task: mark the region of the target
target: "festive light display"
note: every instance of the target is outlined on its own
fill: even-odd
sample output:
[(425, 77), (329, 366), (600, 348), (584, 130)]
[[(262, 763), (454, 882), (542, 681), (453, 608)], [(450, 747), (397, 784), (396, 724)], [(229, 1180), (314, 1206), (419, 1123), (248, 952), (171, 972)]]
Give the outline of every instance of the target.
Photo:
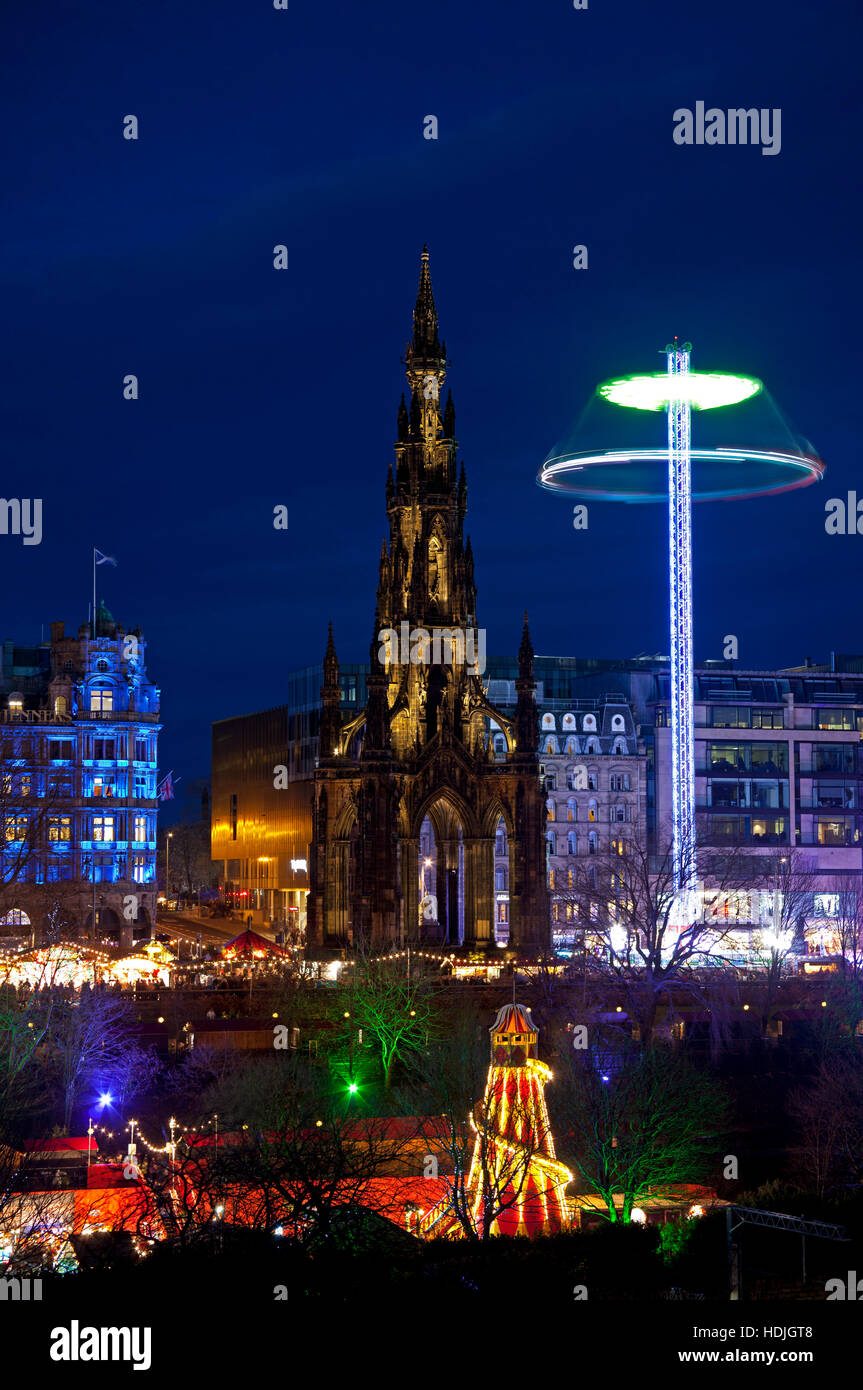
[(686, 381), (675, 381), (672, 389), (668, 373), (655, 373), (647, 375), (633, 375), (599, 384), (597, 393), (612, 404), (649, 411), (667, 409), (672, 401), (684, 401), (693, 409), (701, 410), (733, 405), (748, 399), (762, 390), (762, 383), (756, 378), (726, 373), (689, 372), (687, 365)]
[[(573, 1174), (557, 1160), (545, 1097), (545, 1085), (551, 1078), (550, 1069), (537, 1058), (538, 1031), (527, 1007), (513, 1002), (500, 1009), (491, 1030), (491, 1060), (482, 1104), (470, 1121), (477, 1136), (466, 1186), (471, 1223), (476, 1232), (483, 1232), (485, 1212), (494, 1211), (488, 1234), (506, 1236), (548, 1234), (564, 1230), (570, 1222), (565, 1190)], [(466, 1233), (453, 1210), (453, 1191), (421, 1218), (420, 1231), (422, 1235), (458, 1237)]]
[(580, 496), (639, 502), (668, 500), (669, 534), (670, 684), (672, 759), (672, 862), (675, 899), (669, 924), (683, 930), (697, 919), (696, 882), (691, 525), (693, 457), (720, 467), (720, 486), (712, 477), (695, 500), (770, 495), (821, 479), (825, 465), (808, 448), (795, 451), (744, 447), (692, 450), (690, 435), (690, 410), (710, 410), (743, 403), (762, 393), (763, 387), (758, 378), (731, 373), (690, 372), (691, 344), (675, 340), (665, 348), (667, 372), (623, 377), (599, 384), (596, 395), (610, 404), (643, 411), (667, 411), (667, 488), (655, 485), (651, 465), (663, 459), (663, 452), (655, 448), (583, 451), (567, 446), (555, 450), (542, 466), (537, 481), (547, 489)]

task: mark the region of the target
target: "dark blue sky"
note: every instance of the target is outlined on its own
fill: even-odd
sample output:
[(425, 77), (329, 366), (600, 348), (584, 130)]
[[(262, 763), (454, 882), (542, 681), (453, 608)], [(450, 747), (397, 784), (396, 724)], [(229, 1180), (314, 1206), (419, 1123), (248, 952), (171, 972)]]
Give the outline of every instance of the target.
[[(863, 648), (858, 590), (863, 537), (827, 537), (823, 503), (858, 486), (861, 16), (847, 0), (729, 0), (724, 4), (594, 0), (580, 13), (566, 1), (442, 0), (436, 5), (295, 0), (281, 13), (266, 0), (37, 5), (8, 0), (0, 20), (0, 115), (4, 136), (2, 293), (4, 493), (43, 497), (45, 538), (37, 548), (0, 536), (4, 635), (31, 642), (53, 618), (75, 626), (87, 617), (92, 544), (117, 557), (118, 569), (100, 568), (100, 590), (118, 620), (145, 628), (151, 676), (163, 687), (162, 765), (189, 779), (207, 773), (211, 720), (280, 702), (286, 671), (321, 659), (330, 615), (342, 659), (363, 660), (370, 640), (388, 466), (422, 243), (427, 241), (470, 492), (468, 521), (489, 652), (515, 651), (526, 606), (538, 652), (610, 656), (666, 649), (664, 509), (594, 505), (587, 533), (571, 530), (571, 505), (536, 488), (535, 470), (602, 376), (661, 367), (656, 352), (674, 332), (694, 340), (698, 365), (755, 372), (828, 464), (824, 484), (777, 498), (695, 509), (696, 656), (719, 655), (723, 634), (736, 633), (743, 665), (769, 665)], [(782, 152), (674, 145), (671, 113), (701, 99), (709, 106), (782, 108)], [(140, 400), (122, 400), (122, 378), (139, 375)], [(589, 270), (572, 269), (573, 244), (588, 244)], [(289, 246), (289, 270), (272, 269), (274, 244)], [(272, 529), (272, 508), (289, 506), (289, 531)], [(123, 116), (140, 119), (138, 142), (122, 139)], [(438, 116), (439, 140), (423, 139), (423, 116)]]

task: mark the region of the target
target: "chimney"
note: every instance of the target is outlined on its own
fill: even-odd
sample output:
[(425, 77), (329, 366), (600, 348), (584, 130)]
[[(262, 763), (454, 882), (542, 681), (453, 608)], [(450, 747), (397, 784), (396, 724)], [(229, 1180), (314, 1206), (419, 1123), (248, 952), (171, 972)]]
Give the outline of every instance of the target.
[(64, 630), (65, 626), (64, 622), (53, 622), (50, 624), (51, 638), (51, 644), (53, 645), (64, 639)]

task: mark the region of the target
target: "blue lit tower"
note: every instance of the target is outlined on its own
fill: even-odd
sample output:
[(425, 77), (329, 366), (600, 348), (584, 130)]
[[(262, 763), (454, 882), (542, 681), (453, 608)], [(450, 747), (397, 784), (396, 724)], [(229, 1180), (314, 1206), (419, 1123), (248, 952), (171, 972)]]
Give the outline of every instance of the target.
[[(671, 858), (675, 899), (672, 923), (680, 928), (694, 922), (696, 878), (694, 780), (691, 502), (772, 495), (811, 484), (823, 476), (825, 466), (806, 441), (795, 441), (773, 406), (765, 414), (781, 448), (767, 440), (755, 447), (745, 438), (735, 446), (710, 444), (700, 439), (691, 446), (690, 414), (744, 403), (762, 395), (763, 385), (757, 378), (724, 372), (690, 372), (691, 344), (675, 340), (666, 346), (666, 372), (617, 378), (598, 385), (596, 400), (638, 411), (667, 412), (667, 448), (655, 444), (585, 449), (586, 434), (581, 425), (551, 451), (536, 479), (546, 489), (588, 499), (647, 503), (667, 500), (669, 517), (670, 641), (672, 780)], [(613, 438), (616, 432), (610, 417), (603, 413), (599, 426)], [(691, 471), (693, 462), (700, 468), (700, 483), (693, 489)], [(754, 422), (747, 415), (741, 426), (747, 435)], [(661, 484), (657, 466), (664, 465)]]
[(672, 873), (680, 924), (693, 921), (692, 896), (696, 883), (694, 802), (695, 794), (694, 759), (691, 509), (690, 411), (688, 384), (691, 343), (680, 345), (676, 339), (666, 347), (669, 393), (667, 409), (670, 602), (670, 672), (672, 763)]

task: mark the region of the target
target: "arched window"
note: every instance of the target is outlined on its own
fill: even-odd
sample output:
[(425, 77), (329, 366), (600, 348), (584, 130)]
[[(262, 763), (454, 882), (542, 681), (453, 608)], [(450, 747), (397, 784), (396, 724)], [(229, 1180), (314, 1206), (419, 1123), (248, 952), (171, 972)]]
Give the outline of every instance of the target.
[(588, 839), (588, 848), (590, 854), (596, 854), (598, 849), (598, 839), (596, 831), (590, 831)]
[(574, 877), (573, 870), (570, 868), (567, 872), (567, 884), (568, 888), (572, 889), (574, 885)]
[(54, 703), (54, 711), (55, 715), (65, 715), (67, 712), (67, 699), (63, 696), (56, 696)]
[(506, 829), (502, 818), (498, 823), (495, 838), (495, 855), (499, 857), (507, 855), (508, 851)]
[(626, 755), (627, 751), (625, 738), (621, 737), (616, 737), (613, 742), (612, 753), (616, 755)]
[(495, 868), (495, 891), (506, 891), (508, 886), (508, 870), (506, 865), (500, 865)]
[(567, 838), (567, 851), (569, 855), (576, 855), (577, 851), (577, 844), (576, 833), (573, 831), (569, 831)]
[(555, 836), (553, 831), (548, 831), (546, 837), (549, 848), (549, 851), (552, 855), (555, 854)]
[(542, 714), (541, 727), (542, 731), (549, 730), (555, 730), (556, 727), (555, 722), (554, 715), (550, 713)]
[(550, 736), (545, 740), (545, 748), (544, 750), (546, 755), (554, 755), (558, 753), (558, 746), (556, 737)]
[(575, 716), (571, 713), (567, 713), (563, 715), (562, 728), (565, 730), (575, 729), (576, 725)]
[(577, 755), (578, 751), (578, 739), (574, 736), (569, 736), (566, 740), (565, 751), (567, 755)]
[(570, 821), (576, 821), (576, 803), (574, 798), (569, 798), (567, 802), (567, 819)]
[(587, 739), (586, 748), (586, 753), (589, 755), (598, 755), (601, 753), (600, 740), (596, 737), (591, 737)]
[(555, 791), (557, 788), (557, 777), (556, 772), (550, 772), (545, 775), (545, 783), (546, 791)]
[(496, 734), (494, 737), (494, 749), (495, 753), (506, 753), (506, 740), (504, 734)]
[(596, 732), (597, 728), (596, 716), (593, 714), (585, 714), (583, 721), (583, 730), (586, 732)]
[(591, 799), (588, 804), (588, 821), (593, 822), (597, 821), (598, 812), (597, 803), (595, 799)]
[(550, 822), (555, 820), (555, 802), (550, 798), (546, 801), (547, 813), (547, 818)]

